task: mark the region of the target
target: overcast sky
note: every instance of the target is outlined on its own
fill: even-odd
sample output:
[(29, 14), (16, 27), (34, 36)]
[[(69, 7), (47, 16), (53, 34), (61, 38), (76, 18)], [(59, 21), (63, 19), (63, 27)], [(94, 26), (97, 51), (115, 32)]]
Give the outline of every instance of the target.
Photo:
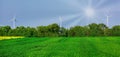
[[(54, 23), (59, 23), (57, 24), (61, 23), (59, 21), (59, 16), (61, 16), (62, 20), (62, 26), (67, 27), (76, 26), (74, 25), (79, 25), (83, 26), (88, 24), (91, 23), (102, 23), (106, 24), (106, 21), (107, 17), (105, 16), (109, 16), (109, 27), (113, 26), (114, 25), (119, 25), (120, 23), (120, 0), (0, 0), (0, 26), (4, 26), (7, 25), (12, 26), (12, 21), (11, 21), (15, 15), (16, 19), (16, 25), (19, 26), (28, 26), (35, 27), (41, 25), (46, 25)], [(94, 16), (90, 17), (86, 16), (85, 12), (86, 8), (88, 8), (89, 7), (93, 9), (94, 9)]]

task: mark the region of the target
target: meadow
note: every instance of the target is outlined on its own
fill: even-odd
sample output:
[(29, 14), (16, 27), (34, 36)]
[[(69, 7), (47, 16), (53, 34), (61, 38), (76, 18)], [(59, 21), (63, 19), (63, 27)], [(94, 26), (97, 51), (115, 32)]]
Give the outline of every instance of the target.
[(24, 38), (12, 39), (6, 40), (8, 39), (2, 40), (0, 40), (0, 57), (120, 57), (120, 37), (50, 37), (38, 38), (33, 37), (29, 38)]

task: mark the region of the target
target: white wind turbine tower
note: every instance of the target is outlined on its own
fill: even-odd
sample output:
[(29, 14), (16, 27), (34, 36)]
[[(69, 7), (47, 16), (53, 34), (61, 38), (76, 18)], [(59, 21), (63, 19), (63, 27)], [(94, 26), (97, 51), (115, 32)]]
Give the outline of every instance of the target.
[(59, 23), (61, 29), (62, 25), (62, 17), (60, 15), (59, 17), (60, 25)]
[(16, 28), (16, 16), (14, 16), (12, 20), (13, 24), (13, 28)]
[(108, 28), (109, 26), (109, 16), (110, 18), (109, 13), (110, 15), (108, 8), (105, 13), (106, 19), (106, 24)]
[(59, 33), (62, 33), (62, 18), (63, 17), (59, 16), (59, 20), (60, 22), (59, 23), (60, 29)]
[(107, 14), (107, 25), (109, 28), (109, 16)]

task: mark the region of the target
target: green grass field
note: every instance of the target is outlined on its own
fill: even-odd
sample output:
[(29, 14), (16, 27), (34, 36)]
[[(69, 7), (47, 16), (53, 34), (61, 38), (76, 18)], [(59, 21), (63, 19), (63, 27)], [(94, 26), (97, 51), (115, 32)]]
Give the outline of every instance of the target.
[(51, 38), (47, 37), (45, 38), (28, 38), (16, 39), (4, 40), (0, 40), (0, 57), (120, 57), (120, 37), (75, 37), (67, 38), (63, 37), (59, 38)]

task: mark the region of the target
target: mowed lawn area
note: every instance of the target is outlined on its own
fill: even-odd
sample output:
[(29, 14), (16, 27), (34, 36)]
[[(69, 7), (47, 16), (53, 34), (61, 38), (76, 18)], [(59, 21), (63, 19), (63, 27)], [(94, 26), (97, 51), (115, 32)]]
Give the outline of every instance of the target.
[(4, 40), (0, 40), (0, 57), (120, 57), (120, 37), (46, 37), (42, 38), (30, 38), (14, 39)]

